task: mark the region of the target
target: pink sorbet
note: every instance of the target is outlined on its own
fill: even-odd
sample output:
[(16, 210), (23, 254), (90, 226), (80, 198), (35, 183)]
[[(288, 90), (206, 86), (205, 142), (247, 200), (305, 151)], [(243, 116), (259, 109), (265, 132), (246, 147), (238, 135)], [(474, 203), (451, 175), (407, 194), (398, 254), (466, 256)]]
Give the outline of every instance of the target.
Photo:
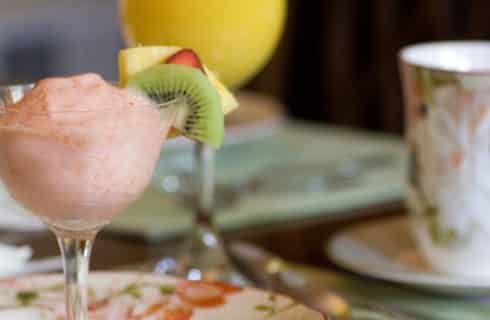
[(42, 80), (17, 104), (9, 107), (9, 113), (0, 117), (0, 174), (5, 185), (13, 198), (53, 227), (66, 230), (78, 231), (94, 229), (109, 222), (114, 215), (120, 212), (138, 197), (149, 183), (163, 144), (173, 120), (171, 116), (163, 117), (158, 109), (146, 98), (136, 93), (113, 86), (95, 74), (86, 74), (67, 78), (53, 78)]

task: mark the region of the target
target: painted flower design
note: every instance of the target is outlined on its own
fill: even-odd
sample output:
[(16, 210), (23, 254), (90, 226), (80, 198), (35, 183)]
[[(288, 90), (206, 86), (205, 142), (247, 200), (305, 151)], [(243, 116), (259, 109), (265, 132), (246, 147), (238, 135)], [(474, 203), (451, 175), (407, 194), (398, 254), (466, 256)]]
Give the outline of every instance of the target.
[[(227, 284), (211, 281), (180, 281), (175, 284), (160, 284), (137, 280), (121, 287), (116, 286), (103, 294), (98, 296), (91, 290), (89, 306), (89, 318), (93, 320), (190, 320), (196, 308), (211, 308), (225, 305), (227, 296), (237, 293), (244, 289)], [(16, 304), (0, 307), (0, 311), (4, 309), (14, 309), (20, 307), (34, 307), (45, 311), (47, 318), (51, 319), (50, 314), (57, 320), (65, 320), (65, 309), (63, 301), (63, 283), (35, 289), (19, 290), (15, 292)]]
[(480, 90), (472, 90), (458, 82), (431, 87), (428, 115), (426, 118), (416, 123), (412, 136), (415, 141), (416, 158), (419, 177), (418, 204), (411, 203), (416, 211), (426, 210), (423, 214), (433, 221), (437, 221), (437, 225), (433, 226), (436, 234), (438, 230), (450, 238), (460, 238), (469, 236), (475, 228), (481, 228), (490, 235), (490, 221), (487, 217), (490, 207), (490, 89)]
[[(158, 320), (229, 319), (230, 314), (236, 320), (257, 320), (289, 318), (296, 319), (295, 314), (299, 314), (302, 319), (323, 319), (319, 315), (291, 299), (280, 295), (253, 289), (246, 289), (215, 281), (190, 281), (147, 274), (125, 273), (97, 273), (91, 276), (91, 284), (89, 288), (89, 320)], [(61, 276), (42, 276), (0, 280), (0, 319), (24, 319), (65, 320), (63, 280)]]

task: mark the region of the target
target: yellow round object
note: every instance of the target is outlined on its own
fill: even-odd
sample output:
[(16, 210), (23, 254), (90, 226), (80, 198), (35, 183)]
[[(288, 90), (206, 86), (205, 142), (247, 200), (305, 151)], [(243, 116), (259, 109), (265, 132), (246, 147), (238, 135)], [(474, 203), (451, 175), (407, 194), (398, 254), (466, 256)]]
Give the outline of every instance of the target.
[(238, 87), (251, 78), (264, 67), (276, 47), (283, 30), (287, 8), (287, 0), (120, 0), (120, 11), (124, 32), (129, 45), (172, 45), (191, 48), (197, 51), (207, 65), (218, 74), (221, 80), (230, 87)]

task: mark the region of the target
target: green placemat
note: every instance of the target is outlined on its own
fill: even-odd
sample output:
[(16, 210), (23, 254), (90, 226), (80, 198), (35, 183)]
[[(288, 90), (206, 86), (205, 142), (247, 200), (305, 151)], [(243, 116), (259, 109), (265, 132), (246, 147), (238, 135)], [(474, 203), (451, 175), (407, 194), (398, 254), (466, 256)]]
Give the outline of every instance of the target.
[[(220, 227), (228, 230), (322, 216), (338, 218), (349, 210), (401, 199), (404, 187), (403, 178), (405, 164), (404, 147), (401, 138), (387, 135), (381, 135), (346, 129), (308, 125), (300, 123), (289, 123), (277, 133), (259, 140), (224, 147), (217, 153), (217, 182), (221, 185), (236, 185), (246, 182), (250, 177), (265, 176), (277, 177), (279, 186), (266, 188), (260, 192), (246, 192), (240, 195), (239, 200), (228, 206), (217, 211), (217, 220)], [(164, 180), (178, 172), (190, 172), (192, 165), (192, 152), (188, 150), (173, 150), (169, 148), (164, 151), (153, 180), (153, 184), (136, 203), (110, 225), (110, 230), (152, 238), (161, 238), (172, 237), (188, 229), (192, 218), (190, 209), (182, 206), (176, 198), (162, 192), (161, 186)], [(347, 175), (354, 173), (355, 179), (338, 182), (332, 181), (325, 187), (325, 181), (317, 181), (308, 177), (329, 175), (332, 169)], [(284, 177), (293, 176), (302, 181), (298, 188), (293, 182), (289, 188), (283, 188), (282, 184), (291, 183)], [(369, 169), (359, 171), (364, 166)], [(305, 187), (304, 181), (309, 181)]]
[(303, 272), (316, 284), (325, 288), (330, 288), (347, 298), (353, 298), (361, 301), (367, 298), (371, 301), (379, 303), (383, 305), (404, 311), (416, 316), (415, 319), (451, 320), (486, 320), (490, 319), (490, 300), (487, 298), (454, 298), (427, 294), (411, 289), (370, 279), (363, 278), (330, 271), (326, 271), (315, 268), (296, 266), (297, 269)]

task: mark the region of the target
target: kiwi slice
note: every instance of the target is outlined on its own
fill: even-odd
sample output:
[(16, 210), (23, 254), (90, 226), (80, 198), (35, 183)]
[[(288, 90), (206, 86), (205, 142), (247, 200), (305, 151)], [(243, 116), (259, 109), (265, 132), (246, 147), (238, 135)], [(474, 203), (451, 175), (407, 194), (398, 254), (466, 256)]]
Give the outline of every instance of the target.
[[(174, 127), (180, 131), (183, 135), (191, 139), (212, 145), (217, 148), (221, 145), (224, 134), (224, 115), (221, 106), (221, 99), (218, 92), (206, 76), (199, 69), (175, 64), (161, 64), (149, 68), (137, 73), (129, 79), (127, 86), (142, 91), (157, 104), (166, 107), (178, 107), (177, 115)], [(165, 104), (170, 101), (178, 101), (178, 104)]]

